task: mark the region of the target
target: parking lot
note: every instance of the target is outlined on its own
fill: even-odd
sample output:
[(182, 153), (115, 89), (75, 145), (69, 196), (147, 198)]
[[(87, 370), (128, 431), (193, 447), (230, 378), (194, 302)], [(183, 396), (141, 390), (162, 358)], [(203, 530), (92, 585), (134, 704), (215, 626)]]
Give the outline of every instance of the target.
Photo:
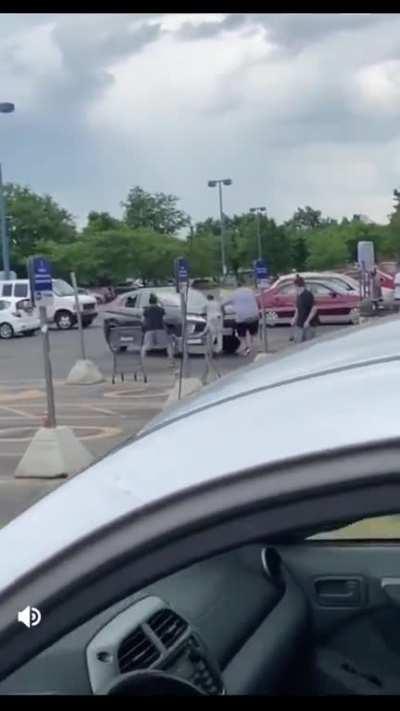
[[(134, 382), (132, 375), (128, 376), (123, 384), (118, 378), (114, 386), (111, 382), (112, 357), (104, 338), (100, 316), (93, 326), (85, 331), (86, 355), (97, 364), (105, 378), (105, 382), (98, 385), (71, 386), (65, 384), (66, 377), (80, 355), (78, 330), (60, 331), (52, 328), (50, 332), (51, 356), (55, 388), (57, 424), (69, 426), (96, 458), (102, 456), (112, 448), (134, 435), (163, 408), (174, 383), (174, 375), (165, 356), (157, 354), (148, 357), (146, 363), (149, 379), (148, 383)], [(60, 484), (60, 480), (16, 480), (13, 475), (17, 465), (37, 429), (41, 426), (46, 412), (41, 337), (21, 338), (0, 342), (1, 375), (0, 380), (0, 526), (4, 524), (45, 493)], [(282, 327), (268, 330), (269, 350), (275, 352), (297, 347), (289, 342), (290, 329)], [(235, 356), (220, 356), (217, 364), (222, 375), (249, 365), (249, 359)], [(203, 359), (197, 356), (190, 358), (189, 373), (192, 377), (200, 376), (204, 367)], [(319, 327), (319, 335), (327, 333), (336, 328), (352, 328), (348, 326), (328, 327)]]

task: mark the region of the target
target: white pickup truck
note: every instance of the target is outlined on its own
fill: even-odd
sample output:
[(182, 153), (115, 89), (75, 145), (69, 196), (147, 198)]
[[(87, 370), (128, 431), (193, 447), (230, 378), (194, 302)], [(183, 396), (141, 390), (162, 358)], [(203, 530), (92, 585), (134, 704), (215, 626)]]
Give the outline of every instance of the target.
[[(48, 320), (55, 323), (60, 330), (67, 330), (77, 323), (77, 316), (74, 292), (71, 285), (61, 279), (53, 279), (53, 292), (54, 296), (50, 303), (46, 304), (47, 308)], [(10, 280), (0, 281), (0, 298), (14, 297), (24, 299), (31, 299), (30, 283), (28, 279)], [(85, 295), (79, 294), (79, 301), (82, 317), (82, 323), (83, 327), (89, 327), (97, 315), (97, 303), (94, 296)]]

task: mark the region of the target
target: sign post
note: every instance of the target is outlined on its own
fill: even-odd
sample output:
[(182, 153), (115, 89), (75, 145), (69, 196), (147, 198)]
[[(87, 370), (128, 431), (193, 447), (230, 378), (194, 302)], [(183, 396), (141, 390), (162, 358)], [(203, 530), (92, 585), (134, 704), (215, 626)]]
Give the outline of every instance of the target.
[(189, 285), (189, 266), (187, 260), (183, 256), (175, 259), (174, 267), (175, 271), (176, 288), (181, 300), (182, 326), (182, 357), (179, 378), (179, 384), (178, 399), (181, 399), (182, 389), (182, 380), (185, 374), (187, 376), (187, 301)]
[(70, 276), (71, 276), (71, 282), (74, 290), (75, 304), (77, 316), (78, 326), (80, 336), (81, 354), (83, 360), (86, 360), (86, 356), (84, 338), (82, 322), (82, 318), (80, 304), (79, 299), (77, 282), (75, 272), (72, 272)]
[(53, 299), (52, 272), (50, 261), (40, 256), (29, 257), (27, 266), (31, 289), (31, 297), (33, 304), (39, 307), (40, 323), (41, 328), (43, 356), (47, 403), (47, 425), (51, 428), (56, 428), (56, 420), (54, 392), (50, 354), (50, 348), (47, 318), (47, 310), (46, 305)]
[(261, 301), (262, 319), (262, 337), (265, 354), (268, 352), (268, 342), (266, 322), (265, 310), (263, 306), (262, 298), (264, 290), (268, 288), (268, 269), (266, 263), (264, 259), (260, 258), (254, 262), (254, 274), (256, 283), (256, 287), (260, 290)]

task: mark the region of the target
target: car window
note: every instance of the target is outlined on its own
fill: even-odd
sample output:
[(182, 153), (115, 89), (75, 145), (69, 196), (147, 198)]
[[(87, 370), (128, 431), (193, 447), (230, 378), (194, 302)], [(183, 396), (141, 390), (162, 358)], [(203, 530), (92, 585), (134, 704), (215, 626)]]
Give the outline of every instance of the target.
[(295, 287), (293, 283), (287, 283), (278, 288), (278, 291), (279, 295), (288, 295), (292, 296), (295, 295), (296, 289), (295, 291)]
[(10, 308), (11, 304), (11, 302), (3, 300), (1, 300), (0, 303), (0, 311), (6, 310)]
[(332, 294), (333, 290), (322, 284), (314, 282), (310, 282), (306, 285), (312, 293), (316, 296), (328, 296)]
[(53, 290), (56, 295), (61, 297), (70, 296), (74, 296), (74, 291), (71, 285), (61, 279), (53, 279)]
[(28, 285), (26, 284), (15, 284), (14, 289), (14, 296), (17, 297), (27, 297), (28, 295)]
[(356, 539), (369, 540), (385, 539), (400, 540), (400, 515), (395, 515), (388, 515), (363, 519), (349, 525), (329, 531), (325, 531), (309, 537), (309, 540), (352, 540)]
[(137, 296), (129, 296), (131, 297), (127, 297), (125, 301), (125, 307), (130, 308), (136, 307), (135, 306), (137, 302)]
[(3, 284), (2, 293), (3, 296), (12, 296), (12, 284)]

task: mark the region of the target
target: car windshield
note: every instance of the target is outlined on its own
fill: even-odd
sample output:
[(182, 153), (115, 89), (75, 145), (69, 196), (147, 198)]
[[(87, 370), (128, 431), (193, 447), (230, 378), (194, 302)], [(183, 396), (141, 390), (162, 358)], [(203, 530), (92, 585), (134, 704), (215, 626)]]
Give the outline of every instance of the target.
[[(200, 292), (193, 289), (189, 289), (188, 292), (187, 307), (189, 311), (200, 312), (206, 308), (207, 300), (205, 296)], [(174, 306), (180, 308), (181, 302), (180, 296), (172, 286), (170, 290), (164, 290), (157, 292), (160, 300), (165, 306)]]
[(53, 289), (55, 294), (60, 297), (73, 296), (74, 292), (73, 287), (65, 281), (61, 279), (53, 279)]

